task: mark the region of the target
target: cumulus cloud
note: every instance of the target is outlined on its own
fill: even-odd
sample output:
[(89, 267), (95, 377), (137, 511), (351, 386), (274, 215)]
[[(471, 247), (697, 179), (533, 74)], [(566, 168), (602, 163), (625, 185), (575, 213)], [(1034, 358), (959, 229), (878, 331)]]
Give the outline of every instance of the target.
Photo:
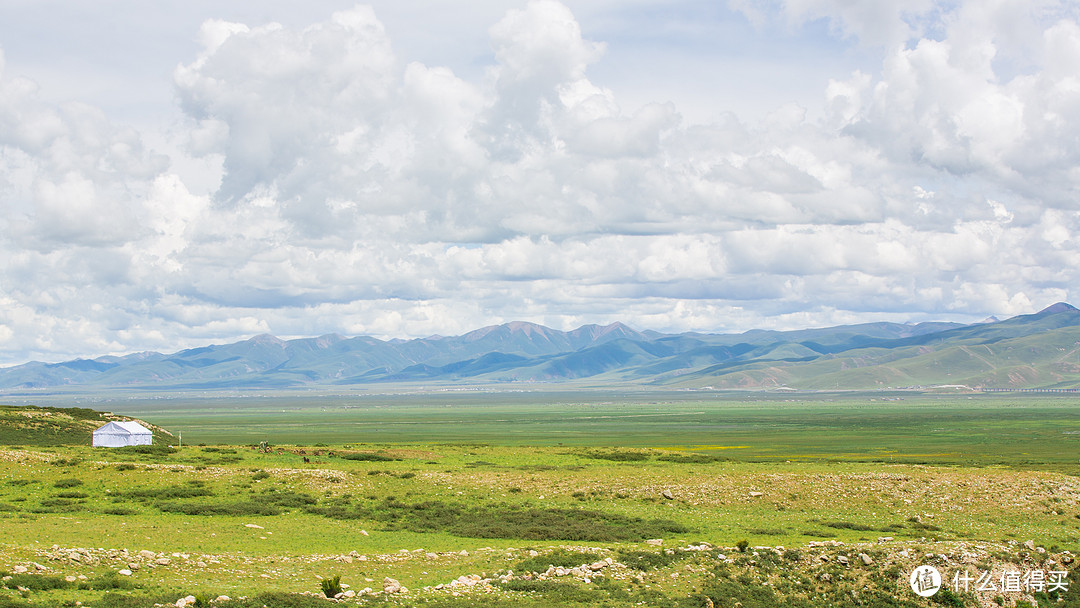
[[(760, 23), (777, 19), (792, 27), (827, 18), (836, 37), (875, 49), (881, 64), (820, 82), (823, 112), (818, 116), (793, 101), (751, 122), (729, 113), (710, 125), (687, 122), (675, 104), (662, 100), (630, 108), (589, 70), (607, 58), (604, 42), (590, 39), (567, 7), (553, 0), (534, 0), (513, 8), (489, 30), (492, 54), (484, 76), (467, 80), (448, 67), (421, 63), (395, 49), (392, 33), (366, 5), (336, 13), (303, 27), (206, 21), (197, 35), (198, 54), (180, 59), (173, 76), (180, 115), (169, 159), (143, 142), (158, 141), (83, 103), (47, 103), (31, 80), (11, 74), (0, 57), (0, 256), (0, 362), (178, 347), (266, 332), (287, 336), (329, 333), (413, 336), (456, 333), (491, 323), (523, 318), (560, 327), (617, 320), (657, 330), (741, 331), (755, 326), (792, 327), (878, 319), (976, 318), (1021, 313), (1071, 296), (1080, 266), (1077, 143), (1080, 139), (1080, 25), (1066, 4), (891, 2), (862, 6), (828, 0), (732, 4)], [(210, 171), (194, 181), (219, 185), (206, 195), (181, 174), (180, 166)]]

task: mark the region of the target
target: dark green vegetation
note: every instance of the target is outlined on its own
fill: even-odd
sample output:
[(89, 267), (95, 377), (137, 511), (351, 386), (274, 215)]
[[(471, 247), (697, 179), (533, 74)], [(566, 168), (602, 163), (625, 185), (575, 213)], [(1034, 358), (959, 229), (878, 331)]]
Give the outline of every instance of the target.
[(605, 327), (585, 326), (568, 333), (521, 321), (480, 329), (461, 336), (387, 342), (368, 337), (346, 338), (336, 335), (286, 341), (263, 335), (233, 344), (207, 346), (167, 355), (153, 353), (51, 364), (33, 363), (0, 370), (0, 388), (96, 387), (117, 390), (209, 390), (319, 388), (397, 384), (447, 385), (586, 381), (595, 385), (742, 389), (788, 387), (803, 389), (869, 389), (938, 385), (1007, 388), (1076, 388), (1080, 383), (1080, 311), (1066, 304), (1057, 304), (1038, 313), (987, 324), (924, 323), (916, 325), (877, 323), (782, 332), (756, 331), (725, 335), (639, 332), (617, 323)]
[(307, 511), (338, 519), (360, 519), (381, 522), (387, 531), (408, 530), (415, 532), (443, 532), (460, 537), (603, 542), (618, 541), (637, 541), (690, 531), (687, 527), (669, 520), (647, 519), (578, 508), (540, 508), (518, 505), (488, 505), (452, 504), (440, 501), (427, 501), (411, 504), (388, 498), (375, 505), (351, 504), (346, 500), (336, 502), (324, 507), (309, 507)]

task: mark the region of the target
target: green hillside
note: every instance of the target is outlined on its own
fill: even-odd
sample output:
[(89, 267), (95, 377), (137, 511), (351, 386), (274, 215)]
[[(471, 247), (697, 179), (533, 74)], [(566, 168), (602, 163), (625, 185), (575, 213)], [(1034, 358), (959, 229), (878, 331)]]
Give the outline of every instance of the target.
[[(67, 408), (0, 405), (0, 445), (37, 446), (79, 445), (86, 446), (91, 445), (93, 431), (111, 421), (134, 420), (130, 418), (84, 408)], [(171, 434), (159, 427), (137, 420), (141, 424), (154, 431), (154, 445), (167, 445), (176, 441)]]
[(1035, 333), (1008, 338), (1001, 336), (1019, 333), (1016, 326), (973, 331), (932, 342), (908, 346), (863, 348), (817, 357), (811, 360), (764, 361), (756, 360), (736, 365), (714, 366), (680, 377), (677, 382), (681, 386), (713, 386), (717, 388), (735, 388), (785, 386), (807, 389), (865, 389), (944, 385), (963, 385), (975, 388), (1069, 388), (1080, 386), (1080, 327), (1031, 328)]

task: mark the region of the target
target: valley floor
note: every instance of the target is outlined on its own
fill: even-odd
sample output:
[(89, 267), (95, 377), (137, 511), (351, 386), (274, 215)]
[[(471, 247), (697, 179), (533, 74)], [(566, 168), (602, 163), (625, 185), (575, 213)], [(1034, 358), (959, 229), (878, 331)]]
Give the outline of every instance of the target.
[[(736, 462), (721, 454), (675, 450), (492, 446), (469, 444), (379, 445), (149, 447), (112, 450), (73, 447), (0, 449), (0, 607), (210, 605), (223, 606), (327, 606), (323, 585), (342, 602), (361, 605), (490, 606), (926, 606), (927, 602), (960, 606), (1080, 605), (1075, 557), (1080, 539), (1080, 478), (1060, 473), (1010, 468), (843, 462)], [(918, 565), (934, 565), (945, 580), (941, 590), (927, 601), (911, 591), (909, 576)]]

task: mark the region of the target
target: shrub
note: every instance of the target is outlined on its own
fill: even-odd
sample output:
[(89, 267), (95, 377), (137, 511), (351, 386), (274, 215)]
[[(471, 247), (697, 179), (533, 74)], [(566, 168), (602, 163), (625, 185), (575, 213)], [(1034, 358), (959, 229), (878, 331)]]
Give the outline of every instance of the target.
[(859, 531), (888, 531), (886, 530), (880, 530), (872, 526), (844, 521), (836, 521), (834, 522), (821, 522), (824, 526), (839, 529), (847, 529)]
[(78, 479), (70, 478), (65, 479), (61, 479), (55, 482), (54, 485), (55, 488), (69, 488), (79, 486), (83, 484), (82, 480)]
[(718, 462), (726, 462), (732, 460), (728, 457), (718, 455), (690, 453), (692, 454), (667, 454), (659, 456), (656, 460), (671, 462), (689, 464), (706, 464)]
[(749, 541), (745, 539), (741, 539), (736, 544), (736, 548), (741, 552), (746, 552), (749, 545)]
[(594, 450), (583, 453), (582, 455), (589, 458), (621, 462), (634, 462), (647, 461), (652, 458), (648, 453), (628, 451), (611, 451), (605, 452)]
[(348, 460), (357, 461), (372, 461), (377, 462), (396, 461), (400, 461), (400, 459), (372, 453), (347, 453), (345, 454), (339, 454), (340, 457)]
[(340, 583), (341, 579), (341, 575), (339, 574), (331, 578), (321, 580), (321, 590), (327, 598), (332, 598), (343, 591)]
[(79, 584), (79, 589), (86, 590), (103, 590), (126, 589), (131, 589), (135, 587), (134, 583), (130, 580), (114, 572), (111, 572)]
[(508, 505), (470, 506), (433, 501), (408, 504), (389, 497), (372, 507), (336, 502), (326, 506), (307, 506), (306, 511), (337, 519), (372, 519), (385, 522), (387, 530), (408, 530), (416, 532), (442, 532), (461, 537), (542, 540), (563, 540), (603, 542), (633, 540), (661, 537), (666, 534), (690, 532), (687, 528), (673, 521), (656, 519), (651, 520), (591, 510), (550, 508), (542, 509)]
[(115, 496), (123, 498), (129, 498), (139, 500), (169, 500), (210, 496), (214, 495), (211, 491), (199, 484), (190, 484), (186, 485), (178, 485), (159, 488), (145, 488), (132, 490), (124, 493), (120, 493)]
[(75, 587), (75, 584), (67, 581), (61, 576), (29, 574), (13, 574), (11, 578), (1, 584), (10, 589), (15, 589), (21, 587), (34, 591), (45, 591), (59, 589), (70, 589)]
[(656, 552), (642, 551), (620, 551), (618, 561), (629, 567), (639, 570), (645, 571), (665, 567), (675, 562), (689, 557), (692, 553), (685, 551), (673, 551), (669, 553), (665, 551)]

